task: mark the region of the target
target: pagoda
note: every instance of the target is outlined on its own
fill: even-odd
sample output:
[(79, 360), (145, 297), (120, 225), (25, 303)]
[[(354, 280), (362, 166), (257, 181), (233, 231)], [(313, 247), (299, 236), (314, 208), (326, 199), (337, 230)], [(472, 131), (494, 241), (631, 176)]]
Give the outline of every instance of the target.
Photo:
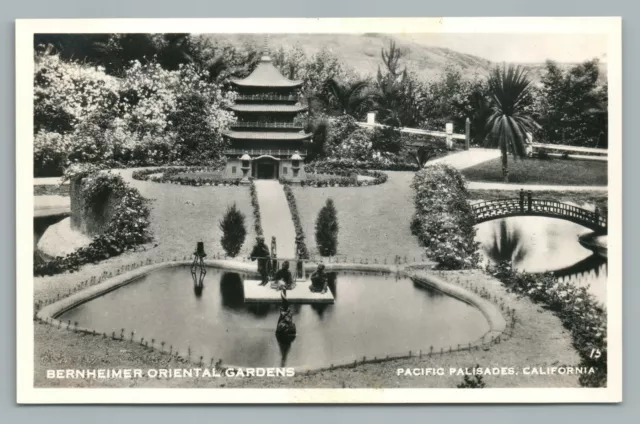
[(300, 104), (299, 93), (302, 81), (289, 79), (282, 75), (272, 62), (266, 50), (255, 70), (246, 78), (231, 81), (238, 94), (236, 102), (230, 109), (236, 114), (237, 120), (225, 135), (229, 140), (230, 147), (225, 152), (228, 159), (224, 175), (230, 178), (242, 178), (247, 182), (249, 177), (260, 179), (286, 179), (294, 183), (303, 180), (305, 175), (302, 163), (306, 153), (304, 149), (305, 142), (312, 135), (304, 132), (304, 125), (295, 119), (298, 114), (305, 111), (307, 107)]

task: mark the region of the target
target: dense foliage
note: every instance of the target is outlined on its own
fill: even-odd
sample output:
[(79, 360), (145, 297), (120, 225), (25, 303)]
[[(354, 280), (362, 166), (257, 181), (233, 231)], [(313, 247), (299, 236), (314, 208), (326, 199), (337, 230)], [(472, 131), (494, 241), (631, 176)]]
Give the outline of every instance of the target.
[(64, 61), (58, 56), (46, 53), (36, 56), (35, 64), (34, 109), (34, 163), (36, 175), (60, 175), (62, 167), (72, 163), (106, 163), (129, 166), (158, 165), (172, 162), (199, 163), (221, 157), (225, 142), (222, 133), (235, 118), (227, 108), (233, 101), (235, 94), (223, 92), (221, 86), (207, 82), (207, 73), (187, 64), (171, 71), (164, 69), (156, 62), (132, 62), (120, 77), (106, 75), (104, 68)]
[(245, 225), (245, 216), (237, 208), (235, 203), (231, 206), (229, 206), (223, 218), (219, 223), (219, 226), (222, 232), (221, 245), (228, 256), (233, 257), (237, 256), (241, 249), (246, 237), (247, 231)]
[(474, 227), (475, 219), (472, 209), (468, 201), (469, 195), (466, 186), (466, 182), (458, 170), (446, 165), (437, 164), (426, 168), (416, 173), (412, 182), (412, 187), (415, 191), (415, 214), (411, 224), (411, 231), (425, 248), (428, 257), (438, 262), (438, 267), (444, 269), (465, 269), (477, 266), (479, 260), (478, 243), (474, 240), (476, 232)]
[(332, 199), (328, 198), (325, 205), (319, 212), (315, 226), (315, 237), (318, 250), (322, 256), (333, 256), (337, 254), (338, 238), (339, 225), (338, 221), (336, 208)]
[(509, 290), (521, 295), (526, 296), (536, 303), (542, 304), (557, 315), (572, 335), (573, 343), (582, 360), (580, 365), (586, 367), (594, 367), (595, 374), (584, 374), (580, 376), (580, 382), (582, 386), (591, 387), (605, 387), (607, 380), (607, 316), (606, 311), (600, 303), (589, 293), (587, 288), (577, 286), (570, 282), (559, 282), (551, 273), (539, 274), (524, 273), (513, 269), (509, 262), (502, 262), (497, 265), (489, 268), (489, 272), (503, 283)]
[(97, 262), (120, 254), (150, 240), (149, 228), (149, 209), (146, 201), (137, 190), (125, 183), (120, 176), (108, 173), (102, 172), (89, 175), (82, 179), (82, 197), (84, 201), (83, 208), (92, 208), (94, 203), (101, 200), (107, 192), (118, 200), (114, 208), (112, 216), (105, 230), (94, 238), (88, 246), (83, 247), (64, 257), (57, 257), (48, 262), (39, 263), (34, 266), (34, 276), (52, 275), (68, 271), (74, 271), (84, 264)]
[(546, 72), (543, 76), (541, 89), (537, 99), (536, 110), (541, 127), (539, 134), (547, 143), (605, 148), (608, 146), (608, 118), (607, 114), (608, 104), (607, 84), (601, 84), (599, 80), (600, 76), (598, 60), (594, 59), (574, 66), (568, 69), (562, 69), (556, 62), (548, 61), (546, 65)]

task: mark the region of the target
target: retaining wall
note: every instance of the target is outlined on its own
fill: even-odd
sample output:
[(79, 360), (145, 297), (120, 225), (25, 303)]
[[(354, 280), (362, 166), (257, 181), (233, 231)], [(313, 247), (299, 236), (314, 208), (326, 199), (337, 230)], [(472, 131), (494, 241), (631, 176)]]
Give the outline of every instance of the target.
[(99, 199), (99, 204), (92, 208), (84, 209), (84, 200), (82, 190), (83, 178), (75, 178), (70, 181), (69, 191), (70, 195), (71, 221), (72, 228), (77, 229), (84, 234), (91, 235), (97, 235), (102, 233), (108, 225), (112, 217), (119, 198), (113, 194), (109, 195), (102, 199)]

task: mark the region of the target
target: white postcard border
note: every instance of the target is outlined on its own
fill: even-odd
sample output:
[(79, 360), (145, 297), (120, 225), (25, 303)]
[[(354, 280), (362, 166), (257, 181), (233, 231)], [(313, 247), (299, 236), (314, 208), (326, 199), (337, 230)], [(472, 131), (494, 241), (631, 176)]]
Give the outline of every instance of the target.
[[(204, 19), (98, 19), (16, 20), (16, 168), (17, 346), (17, 402), (42, 404), (119, 403), (374, 403), (576, 403), (621, 402), (622, 396), (622, 96), (621, 18), (615, 17), (545, 17), (547, 18), (406, 18)], [(608, 387), (600, 389), (580, 388), (519, 388), (470, 390), (462, 389), (149, 389), (78, 389), (34, 388), (33, 269), (32, 241), (33, 209), (33, 34), (38, 33), (101, 33), (125, 32), (254, 33), (412, 33), (417, 32), (472, 33), (600, 33), (608, 35), (609, 133), (609, 247), (607, 300), (608, 322)]]

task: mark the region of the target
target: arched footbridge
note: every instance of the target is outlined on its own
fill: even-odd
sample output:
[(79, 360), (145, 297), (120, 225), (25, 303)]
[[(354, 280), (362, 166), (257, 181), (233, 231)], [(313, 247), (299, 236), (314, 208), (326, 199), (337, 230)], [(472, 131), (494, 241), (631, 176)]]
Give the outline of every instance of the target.
[(477, 224), (497, 219), (516, 216), (540, 216), (561, 219), (576, 223), (590, 229), (599, 234), (607, 234), (607, 216), (600, 213), (598, 209), (591, 211), (575, 206), (553, 200), (543, 199), (534, 199), (531, 191), (525, 192), (521, 189), (519, 197), (506, 199), (502, 199), (480, 202), (472, 205), (473, 210)]

